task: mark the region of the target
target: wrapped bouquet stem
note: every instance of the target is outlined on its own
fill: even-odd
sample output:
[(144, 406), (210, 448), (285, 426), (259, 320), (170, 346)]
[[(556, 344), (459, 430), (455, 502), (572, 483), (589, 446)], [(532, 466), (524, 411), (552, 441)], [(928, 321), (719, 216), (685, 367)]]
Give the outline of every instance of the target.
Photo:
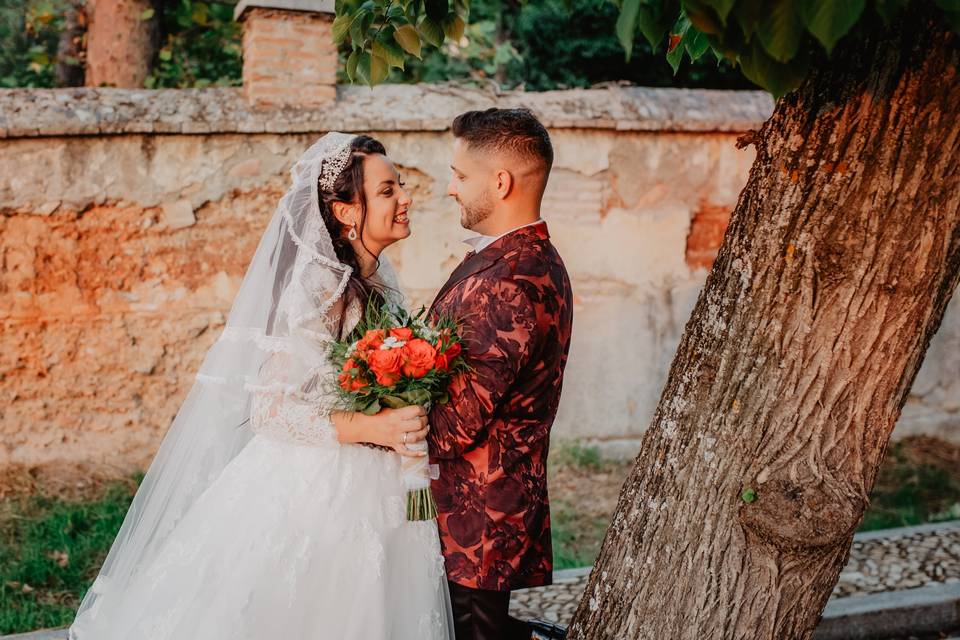
[[(430, 487), (431, 479), (437, 478), (435, 465), (430, 465), (427, 457), (405, 457), (401, 457), (401, 470), (404, 485), (407, 491), (406, 502), (406, 518), (410, 521), (417, 521), (433, 519), (437, 516), (437, 510)], [(380, 403), (390, 408), (399, 408), (416, 404), (422, 404), (417, 402), (409, 403), (402, 398), (395, 396), (385, 396)], [(426, 452), (428, 448), (426, 440), (415, 443), (407, 444), (406, 448), (411, 451)], [(429, 413), (430, 401), (428, 396), (422, 405)], [(427, 395), (414, 392), (418, 400)]]
[[(456, 323), (448, 318), (429, 325), (423, 318), (425, 309), (413, 317), (402, 309), (377, 307), (369, 303), (366, 317), (351, 334), (352, 340), (334, 343), (331, 349), (331, 358), (342, 368), (336, 384), (345, 409), (374, 415), (385, 407), (394, 409), (416, 405), (428, 407), (435, 402), (444, 403), (448, 400), (447, 389), (453, 376), (467, 370)], [(402, 475), (407, 494), (407, 519), (411, 521), (427, 520), (437, 517), (436, 506), (430, 490), (430, 479), (437, 477), (427, 460), (427, 456), (402, 458)], [(427, 442), (407, 444), (410, 451), (427, 451)]]

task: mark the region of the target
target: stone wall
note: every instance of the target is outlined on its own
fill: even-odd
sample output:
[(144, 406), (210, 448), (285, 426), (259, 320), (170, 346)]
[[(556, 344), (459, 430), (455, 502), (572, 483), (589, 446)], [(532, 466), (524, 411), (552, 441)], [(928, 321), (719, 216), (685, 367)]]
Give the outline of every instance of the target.
[[(0, 465), (89, 462), (123, 471), (146, 464), (189, 387), (205, 350), (215, 340), (257, 241), (286, 185), (286, 169), (317, 136), (331, 129), (370, 132), (382, 140), (414, 194), (413, 237), (389, 250), (412, 302), (427, 303), (465, 252), (456, 211), (444, 194), (449, 175), (450, 120), (463, 110), (494, 105), (528, 105), (551, 129), (557, 157), (543, 212), (571, 273), (575, 292), (575, 336), (555, 437), (594, 439), (614, 451), (633, 452), (655, 406), (672, 356), (753, 159), (752, 151), (736, 151), (735, 137), (764, 120), (772, 105), (764, 94), (616, 88), (536, 94), (499, 94), (449, 87), (384, 86), (375, 90), (339, 87), (337, 103), (319, 110), (250, 111), (239, 90), (155, 91), (106, 90), (0, 91), (0, 323)], [(897, 432), (945, 433), (960, 422), (960, 311), (954, 303), (923, 367)]]

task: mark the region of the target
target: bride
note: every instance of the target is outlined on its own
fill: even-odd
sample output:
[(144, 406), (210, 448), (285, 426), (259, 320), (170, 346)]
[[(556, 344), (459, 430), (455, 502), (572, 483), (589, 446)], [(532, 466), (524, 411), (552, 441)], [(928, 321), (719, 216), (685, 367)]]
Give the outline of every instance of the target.
[[(436, 521), (407, 522), (399, 456), (425, 455), (406, 448), (426, 436), (426, 418), (420, 406), (386, 411), (371, 417), (334, 410), (330, 383), (337, 377), (325, 355), (328, 342), (349, 336), (367, 304), (401, 304), (396, 278), (380, 251), (410, 234), (407, 214), (411, 201), (382, 145), (371, 137), (329, 133), (308, 149), (291, 170), (292, 180), (256, 251), (221, 336), (206, 355), (195, 383), (153, 461), (100, 572), (82, 602), (69, 634), (72, 640), (142, 639), (146, 640), (451, 639), (453, 629)], [(379, 449), (354, 443), (377, 443)]]

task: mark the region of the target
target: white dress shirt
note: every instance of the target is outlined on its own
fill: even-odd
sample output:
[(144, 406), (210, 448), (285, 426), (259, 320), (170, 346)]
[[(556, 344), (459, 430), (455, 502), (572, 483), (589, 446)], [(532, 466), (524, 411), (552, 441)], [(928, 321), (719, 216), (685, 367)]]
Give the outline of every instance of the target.
[(464, 240), (465, 243), (472, 247), (474, 252), (478, 253), (494, 242), (507, 235), (523, 228), (536, 225), (543, 222), (543, 218), (539, 218), (532, 222), (510, 230), (496, 237), (483, 235), (477, 235)]

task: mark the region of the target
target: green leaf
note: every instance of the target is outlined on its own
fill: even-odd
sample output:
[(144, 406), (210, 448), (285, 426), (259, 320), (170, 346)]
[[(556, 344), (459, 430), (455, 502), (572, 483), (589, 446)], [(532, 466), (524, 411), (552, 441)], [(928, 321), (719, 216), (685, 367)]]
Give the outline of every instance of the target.
[(139, 19), (142, 21), (147, 21), (152, 19), (155, 14), (155, 10), (152, 8), (150, 8), (145, 10), (140, 14)]
[(371, 55), (370, 78), (370, 86), (380, 84), (386, 80), (389, 74), (389, 65), (385, 59), (376, 55)]
[[(760, 24), (766, 16), (768, 11), (768, 6), (764, 0), (741, 0), (736, 6), (733, 13), (742, 33), (744, 42), (750, 42), (753, 36), (759, 28)], [(724, 40), (728, 39), (728, 33), (724, 33)]]
[(351, 39), (355, 44), (359, 45), (365, 42), (365, 37), (368, 31), (374, 17), (372, 13), (364, 10), (359, 10), (355, 16), (349, 27), (349, 31)]
[(655, 2), (641, 5), (638, 19), (640, 30), (654, 50), (667, 34), (670, 28), (677, 20), (680, 11), (679, 5), (671, 1), (665, 3)]
[(757, 494), (753, 489), (748, 487), (743, 490), (740, 497), (742, 501), (749, 504), (756, 500)]
[(442, 46), (445, 36), (443, 29), (437, 22), (426, 16), (420, 24), (419, 32), (428, 43), (438, 48)]
[(411, 25), (405, 25), (396, 29), (394, 36), (399, 45), (408, 53), (421, 60), (421, 50), (422, 46), (420, 37), (415, 28)]
[(372, 55), (366, 51), (360, 51), (358, 61), (356, 67), (356, 78), (362, 83), (372, 86), (371, 75)]
[(765, 18), (760, 22), (757, 32), (758, 37), (769, 55), (779, 62), (786, 62), (792, 59), (798, 51), (803, 33), (803, 25), (797, 13), (794, 0), (778, 0), (770, 4)]
[(805, 26), (827, 50), (828, 54), (831, 53), (837, 41), (849, 31), (861, 16), (865, 7), (865, 0), (799, 0), (798, 11)]
[(685, 40), (691, 27), (691, 23), (685, 14), (681, 14), (676, 23), (670, 32), (668, 48), (666, 57), (673, 70), (674, 74), (677, 74), (686, 46)]
[(874, 8), (881, 18), (885, 25), (889, 26), (893, 20), (905, 7), (909, 0), (874, 0)]
[(716, 12), (725, 26), (728, 17), (736, 2), (736, 0), (703, 0), (704, 4), (711, 6)]
[(407, 405), (425, 405), (431, 401), (431, 393), (425, 389), (420, 388), (407, 391), (398, 396), (409, 404)]
[(335, 43), (340, 44), (344, 42), (349, 32), (353, 17), (348, 14), (342, 14), (335, 18), (332, 24), (332, 35)]
[(348, 58), (346, 66), (347, 75), (351, 82), (356, 82), (357, 78), (357, 70), (361, 55), (361, 50), (355, 48)]
[(158, 56), (161, 61), (170, 61), (172, 58), (172, 52), (168, 49), (160, 49)]
[(641, 0), (623, 0), (619, 16), (617, 20), (615, 30), (621, 45), (624, 49), (626, 54), (626, 59), (629, 63), (631, 57), (635, 31), (636, 32)]
[(465, 32), (466, 24), (463, 18), (451, 12), (443, 21), (442, 26), (446, 37), (456, 42), (462, 38)]
[(404, 69), (404, 50), (395, 42), (391, 33), (383, 32), (377, 38), (374, 42), (372, 48), (372, 53), (386, 61), (389, 66)]
[(777, 99), (798, 87), (806, 75), (809, 65), (809, 56), (805, 50), (800, 50), (802, 54), (785, 63), (781, 63), (769, 56), (758, 42), (754, 41), (750, 48), (741, 54), (738, 59), (744, 76), (754, 83), (768, 91)]
[(388, 407), (393, 409), (397, 409), (402, 408), (406, 406), (410, 406), (404, 399), (398, 396), (390, 395), (386, 395), (380, 398), (380, 403)]
[(191, 18), (194, 23), (201, 26), (208, 26), (209, 6), (204, 3), (197, 3), (193, 5), (193, 10), (191, 14)]
[(372, 402), (361, 409), (361, 412), (366, 415), (374, 415), (380, 412), (382, 407), (379, 401), (375, 397)]
[(688, 36), (686, 40), (685, 46), (691, 60), (695, 61), (710, 49), (710, 44), (706, 34), (693, 27), (688, 30)]
[(703, 33), (717, 34), (724, 30), (724, 23), (715, 10), (709, 3), (702, 0), (685, 0), (684, 5), (684, 11), (694, 26)]

